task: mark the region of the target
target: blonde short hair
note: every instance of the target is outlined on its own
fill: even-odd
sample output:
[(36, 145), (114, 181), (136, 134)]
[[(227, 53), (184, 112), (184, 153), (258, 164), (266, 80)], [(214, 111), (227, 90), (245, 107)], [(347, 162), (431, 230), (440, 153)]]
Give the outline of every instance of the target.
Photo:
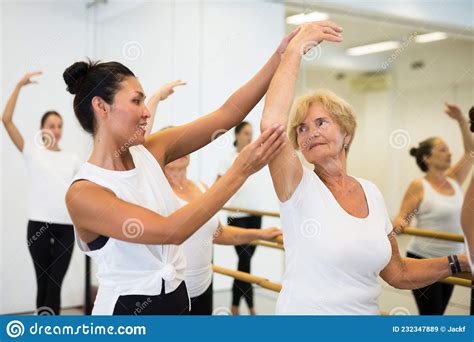
[(296, 128), (306, 119), (308, 112), (310, 106), (315, 103), (322, 105), (323, 107), (337, 123), (345, 133), (351, 135), (351, 138), (346, 149), (347, 153), (353, 140), (356, 128), (356, 122), (354, 110), (350, 104), (329, 90), (319, 90), (307, 95), (299, 97), (294, 104), (290, 115), (288, 127), (288, 133), (289, 139), (295, 149), (299, 148), (297, 140), (297, 135)]

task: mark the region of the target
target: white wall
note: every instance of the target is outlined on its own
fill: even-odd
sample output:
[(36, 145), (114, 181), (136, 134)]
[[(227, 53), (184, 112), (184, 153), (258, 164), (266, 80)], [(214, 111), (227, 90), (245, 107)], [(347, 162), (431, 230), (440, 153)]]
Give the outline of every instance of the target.
[[(64, 134), (60, 146), (65, 150), (84, 155), (84, 136), (79, 128), (72, 109), (72, 98), (65, 90), (62, 74), (68, 63), (86, 55), (86, 18), (85, 7), (70, 3), (44, 2), (36, 3), (2, 2), (0, 6), (1, 10), (1, 107), (5, 105), (15, 85), (27, 71), (41, 70), (45, 73), (38, 78), (39, 84), (27, 86), (21, 91), (15, 112), (14, 121), (26, 140), (32, 139), (39, 128), (41, 115), (47, 110), (56, 108), (64, 117)], [(26, 239), (27, 209), (26, 205), (27, 187), (26, 171), (21, 154), (16, 150), (2, 126), (0, 130), (2, 183), (1, 200), (1, 218), (0, 267), (2, 275), (0, 279), (0, 314), (35, 310), (36, 284), (33, 264), (27, 248)], [(76, 248), (63, 285), (62, 298), (62, 306), (77, 306), (83, 303), (84, 256)]]

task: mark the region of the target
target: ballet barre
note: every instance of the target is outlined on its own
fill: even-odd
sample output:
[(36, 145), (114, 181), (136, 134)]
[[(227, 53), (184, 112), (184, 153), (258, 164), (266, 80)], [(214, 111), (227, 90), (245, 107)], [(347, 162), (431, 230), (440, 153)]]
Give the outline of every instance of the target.
[[(422, 229), (414, 227), (406, 227), (400, 232), (407, 235), (408, 235), (439, 239), (457, 242), (464, 242), (464, 237), (462, 234), (458, 234), (447, 232), (436, 231), (428, 229)], [(252, 210), (240, 208), (230, 207), (225, 207), (222, 209), (230, 212), (234, 212), (245, 213), (250, 215), (261, 216), (265, 216), (279, 218), (280, 216), (278, 212), (262, 211)]]

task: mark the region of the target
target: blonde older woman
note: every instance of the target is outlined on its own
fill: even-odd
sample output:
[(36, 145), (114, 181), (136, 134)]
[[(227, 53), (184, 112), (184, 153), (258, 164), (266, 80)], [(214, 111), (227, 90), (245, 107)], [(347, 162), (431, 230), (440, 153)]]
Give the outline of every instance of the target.
[[(279, 154), (269, 165), (275, 190), (280, 201), (281, 218), (286, 254), (286, 269), (276, 310), (277, 314), (321, 314), (354, 315), (379, 314), (378, 297), (380, 293), (379, 275), (395, 288), (410, 289), (425, 286), (459, 271), (469, 270), (467, 259), (463, 256), (458, 256), (459, 263), (450, 265), (446, 257), (420, 260), (401, 257), (381, 193), (373, 183), (347, 174), (346, 159), (356, 128), (354, 113), (350, 105), (329, 91), (318, 92), (297, 101), (292, 116), (288, 121), (302, 53), (322, 41), (340, 42), (342, 29), (330, 21), (323, 21), (304, 24), (289, 45), (267, 93), (261, 126), (262, 130), (276, 123), (286, 125), (292, 145), (288, 143)], [(304, 168), (294, 149), (300, 149), (306, 161), (313, 165), (314, 170)]]

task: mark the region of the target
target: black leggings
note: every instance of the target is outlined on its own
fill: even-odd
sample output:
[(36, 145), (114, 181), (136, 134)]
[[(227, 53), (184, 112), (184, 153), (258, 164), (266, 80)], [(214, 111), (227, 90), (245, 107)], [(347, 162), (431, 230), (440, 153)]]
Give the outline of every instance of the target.
[(213, 284), (211, 283), (204, 293), (196, 297), (191, 297), (191, 308), (190, 315), (212, 315), (213, 311)]
[(52, 314), (59, 315), (61, 304), (61, 286), (70, 262), (74, 245), (74, 233), (72, 225), (51, 223), (34, 221), (29, 220), (27, 228), (27, 242), (30, 254), (33, 260), (37, 284), (37, 291), (36, 306), (38, 310), (38, 314)]
[[(448, 304), (454, 288), (454, 285), (446, 284), (439, 282), (434, 283), (434, 284), (418, 289), (412, 291), (414, 295), (420, 315), (443, 315)], [(419, 259), (424, 259), (418, 255), (408, 252), (407, 253), (407, 257)]]
[[(254, 308), (253, 293), (253, 289), (252, 284), (235, 279), (233, 285), (232, 292), (233, 294), (232, 305), (239, 306), (240, 300), (243, 295), (249, 308)], [(238, 256), (238, 270), (244, 272), (250, 273), (251, 259), (257, 246), (249, 245), (238, 245), (234, 247)], [(260, 216), (249, 216), (240, 218), (228, 217), (228, 225), (244, 228), (260, 228), (262, 219)]]
[(165, 285), (163, 280), (162, 285), (162, 290), (160, 295), (125, 295), (118, 298), (114, 308), (113, 315), (189, 315), (189, 298), (184, 280), (172, 293), (165, 294)]

